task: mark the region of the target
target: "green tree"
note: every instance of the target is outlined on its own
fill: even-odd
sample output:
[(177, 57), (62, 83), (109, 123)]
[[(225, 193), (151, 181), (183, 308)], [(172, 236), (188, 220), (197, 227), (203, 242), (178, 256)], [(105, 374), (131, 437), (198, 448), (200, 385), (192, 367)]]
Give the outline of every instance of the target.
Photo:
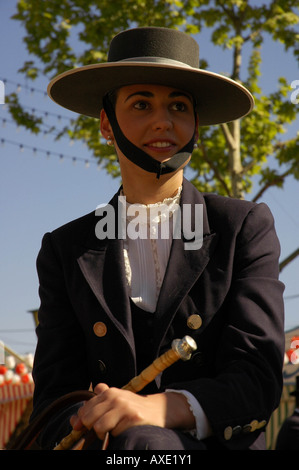
[[(16, 13), (13, 18), (22, 22), (26, 31), (25, 41), (28, 51), (37, 61), (31, 60), (24, 63), (21, 71), (32, 80), (43, 73), (49, 78), (76, 66), (106, 61), (108, 47), (111, 39), (119, 31), (134, 26), (161, 26), (180, 29), (192, 35), (199, 34), (205, 27), (211, 31), (211, 41), (215, 46), (231, 52), (232, 60), (231, 78), (241, 82), (241, 69), (243, 79), (242, 83), (252, 91), (256, 102), (254, 112), (242, 119), (227, 124), (200, 128), (199, 148), (194, 152), (191, 164), (192, 174), (191, 181), (199, 190), (219, 193), (230, 197), (243, 198), (252, 191), (254, 179), (258, 181), (259, 192), (252, 198), (256, 202), (270, 186), (283, 187), (287, 177), (299, 180), (299, 134), (289, 139), (283, 139), (289, 125), (296, 119), (298, 107), (291, 102), (290, 95), (292, 90), (284, 77), (279, 78), (276, 92), (265, 95), (259, 85), (262, 46), (267, 36), (274, 42), (283, 42), (286, 51), (293, 51), (294, 59), (299, 61), (298, 0), (270, 0), (266, 3), (247, 0), (45, 0), (19, 0)], [(60, 136), (67, 134), (70, 138), (84, 140), (95, 157), (102, 163), (108, 173), (115, 177), (120, 176), (116, 155), (100, 138), (97, 120), (79, 116), (60, 132)], [(24, 112), (16, 94), (8, 96), (11, 113), (16, 121), (37, 134), (43, 120)], [(281, 269), (299, 254), (298, 248), (281, 263)], [(250, 51), (248, 62), (244, 67), (244, 46)], [(209, 63), (202, 58), (200, 67), (207, 68)]]

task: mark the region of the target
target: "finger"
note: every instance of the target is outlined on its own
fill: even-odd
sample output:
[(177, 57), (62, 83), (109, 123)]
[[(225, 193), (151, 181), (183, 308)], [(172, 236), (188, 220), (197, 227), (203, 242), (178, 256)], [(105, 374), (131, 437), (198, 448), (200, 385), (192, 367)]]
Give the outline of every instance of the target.
[(103, 398), (104, 396), (102, 393), (101, 395), (97, 395), (88, 401), (83, 407), (78, 410), (78, 415), (81, 421), (86, 428), (91, 429), (94, 425), (94, 423), (106, 413), (111, 406), (109, 402)]
[(80, 409), (84, 407), (86, 403), (86, 401), (83, 401), (78, 409), (77, 414), (75, 414), (70, 417), (70, 423), (73, 428), (73, 429), (78, 430), (82, 429), (84, 427), (81, 419), (79, 415), (79, 413)]
[(70, 419), (70, 423), (73, 429), (76, 430), (80, 430), (84, 427), (82, 422), (79, 416), (77, 415), (73, 415)]
[(115, 414), (114, 410), (110, 410), (103, 415), (94, 422), (93, 428), (97, 436), (100, 440), (104, 440), (105, 437), (108, 432), (110, 432), (114, 435), (118, 435), (114, 433), (115, 429), (119, 424), (120, 416)]
[(104, 439), (107, 432), (108, 432), (115, 437), (130, 428), (139, 425), (143, 424), (137, 417), (129, 416), (126, 413), (122, 414), (119, 412), (115, 414), (115, 410), (111, 410), (106, 413), (94, 423), (93, 428), (99, 439), (102, 440)]
[[(78, 411), (78, 415), (85, 427), (89, 429), (95, 426), (95, 422), (99, 422), (99, 428), (106, 432), (113, 428), (121, 417), (128, 412), (128, 395), (132, 393), (115, 388), (110, 388), (104, 384), (98, 384), (97, 389), (99, 393), (92, 398), (82, 407)], [(106, 414), (110, 412), (115, 417), (114, 421), (110, 419), (110, 414)], [(132, 408), (135, 413), (135, 406), (130, 405), (129, 409)], [(104, 424), (102, 424), (102, 419), (104, 419)], [(106, 416), (106, 415), (108, 416), (108, 421)]]
[(107, 385), (103, 383), (99, 383), (99, 385), (98, 383), (94, 389), (94, 393), (97, 395), (99, 395), (108, 389), (109, 389), (108, 385)]

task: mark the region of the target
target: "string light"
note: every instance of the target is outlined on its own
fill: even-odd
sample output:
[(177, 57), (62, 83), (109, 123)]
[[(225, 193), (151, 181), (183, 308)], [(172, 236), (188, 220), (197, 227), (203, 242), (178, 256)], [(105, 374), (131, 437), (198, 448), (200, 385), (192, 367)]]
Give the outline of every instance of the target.
[[(38, 89), (33, 87), (29, 87), (28, 85), (15, 82), (5, 78), (0, 78), (0, 79), (5, 85), (5, 89), (7, 84), (10, 84), (15, 86), (16, 94), (20, 94), (23, 89), (31, 91), (30, 92), (32, 96), (34, 93), (38, 93), (43, 94), (46, 99), (48, 96), (46, 91)], [(30, 110), (32, 114), (34, 114), (38, 113), (42, 115), (46, 118), (51, 117), (55, 117), (59, 122), (63, 119), (70, 120), (70, 117), (55, 113), (51, 113), (47, 111), (41, 110), (34, 108), (29, 107), (31, 106), (23, 106), (23, 109)], [(7, 109), (7, 104), (5, 106)]]
[(34, 115), (36, 115), (37, 112), (40, 115), (42, 115), (46, 118), (52, 117), (56, 118), (59, 122), (63, 119), (70, 121), (70, 117), (64, 116), (60, 114), (53, 113), (35, 108), (30, 108), (32, 107), (24, 105), (21, 107), (25, 110), (32, 111), (30, 112)]
[[(49, 125), (43, 123), (43, 124), (40, 125), (40, 129), (43, 134), (44, 138), (45, 138), (49, 135), (53, 135), (53, 136), (61, 138), (68, 139), (69, 141), (69, 146), (73, 146), (74, 145), (74, 141), (73, 139), (69, 140), (69, 138), (65, 135), (60, 136), (60, 132), (53, 132), (53, 126)], [(20, 127), (12, 120), (4, 118), (0, 118), (0, 123), (2, 120), (2, 127), (5, 128), (7, 124), (14, 126), (16, 126), (16, 132), (20, 132)], [(86, 145), (85, 141), (83, 145)]]
[(77, 160), (83, 162), (86, 168), (90, 168), (90, 164), (96, 164), (99, 170), (100, 164), (96, 161), (94, 161), (83, 158), (67, 155), (60, 153), (55, 152), (40, 148), (34, 147), (13, 141), (2, 138), (1, 139), (0, 141), (2, 146), (6, 144), (17, 146), (21, 152), (24, 152), (24, 150), (30, 150), (35, 155), (41, 153), (45, 154), (48, 159), (52, 156), (58, 156), (61, 163), (64, 159), (68, 159), (72, 160), (73, 164), (76, 164)]
[(10, 84), (16, 86), (16, 92), (19, 93), (24, 89), (27, 90), (29, 90), (31, 94), (38, 93), (42, 94), (45, 97), (47, 97), (47, 93), (45, 90), (41, 90), (34, 87), (23, 84), (18, 83), (5, 78), (1, 78), (5, 85), (8, 84)]
[[(65, 159), (70, 159), (75, 166), (78, 161), (83, 162), (85, 167), (89, 168), (91, 164), (96, 164), (99, 171), (102, 167), (102, 163), (96, 160), (90, 160), (83, 158), (63, 154), (41, 148), (35, 146), (31, 146), (16, 142), (5, 138), (0, 139), (1, 146), (7, 144), (19, 147), (20, 152), (24, 152), (24, 150), (30, 150), (34, 156), (40, 154), (44, 154), (48, 159), (51, 156), (57, 156), (61, 162)], [(6, 78), (0, 79), (4, 82), (5, 86), (9, 84), (13, 86), (18, 94), (25, 90), (30, 92), (31, 94), (38, 93), (42, 94), (47, 97), (46, 91), (24, 84), (10, 80)], [(63, 115), (42, 110), (32, 107), (22, 105), (23, 109), (31, 112), (32, 114), (42, 116), (44, 122), (44, 119), (53, 117), (60, 121), (64, 119), (71, 121), (71, 118)], [(54, 126), (43, 122), (39, 126), (40, 131), (42, 132), (44, 137), (47, 137), (49, 134), (59, 138), (61, 133), (53, 132)], [(0, 117), (0, 123), (2, 120), (2, 127), (5, 128), (8, 123), (16, 126), (16, 132), (18, 132), (19, 128), (14, 121), (9, 119)], [(74, 140), (72, 139), (68, 141), (70, 146), (74, 145)], [(3, 105), (2, 110), (7, 109), (8, 107), (8, 103)], [(64, 135), (62, 135), (63, 138), (69, 138)]]

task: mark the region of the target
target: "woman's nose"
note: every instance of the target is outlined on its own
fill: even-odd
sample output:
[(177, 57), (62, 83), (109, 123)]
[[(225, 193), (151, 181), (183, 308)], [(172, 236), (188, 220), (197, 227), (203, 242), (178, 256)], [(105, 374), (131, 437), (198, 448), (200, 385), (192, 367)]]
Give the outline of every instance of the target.
[(163, 108), (156, 111), (153, 117), (153, 121), (152, 126), (154, 130), (168, 130), (172, 128), (173, 126), (172, 120), (170, 114), (168, 110)]

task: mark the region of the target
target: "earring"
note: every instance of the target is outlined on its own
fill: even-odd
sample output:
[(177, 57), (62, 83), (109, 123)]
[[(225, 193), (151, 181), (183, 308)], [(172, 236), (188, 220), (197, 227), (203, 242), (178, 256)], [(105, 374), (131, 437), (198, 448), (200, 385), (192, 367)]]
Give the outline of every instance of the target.
[(113, 146), (113, 141), (111, 136), (108, 136), (107, 143), (108, 146)]
[(196, 143), (194, 143), (194, 147), (193, 145), (194, 149), (198, 148), (198, 144)]

